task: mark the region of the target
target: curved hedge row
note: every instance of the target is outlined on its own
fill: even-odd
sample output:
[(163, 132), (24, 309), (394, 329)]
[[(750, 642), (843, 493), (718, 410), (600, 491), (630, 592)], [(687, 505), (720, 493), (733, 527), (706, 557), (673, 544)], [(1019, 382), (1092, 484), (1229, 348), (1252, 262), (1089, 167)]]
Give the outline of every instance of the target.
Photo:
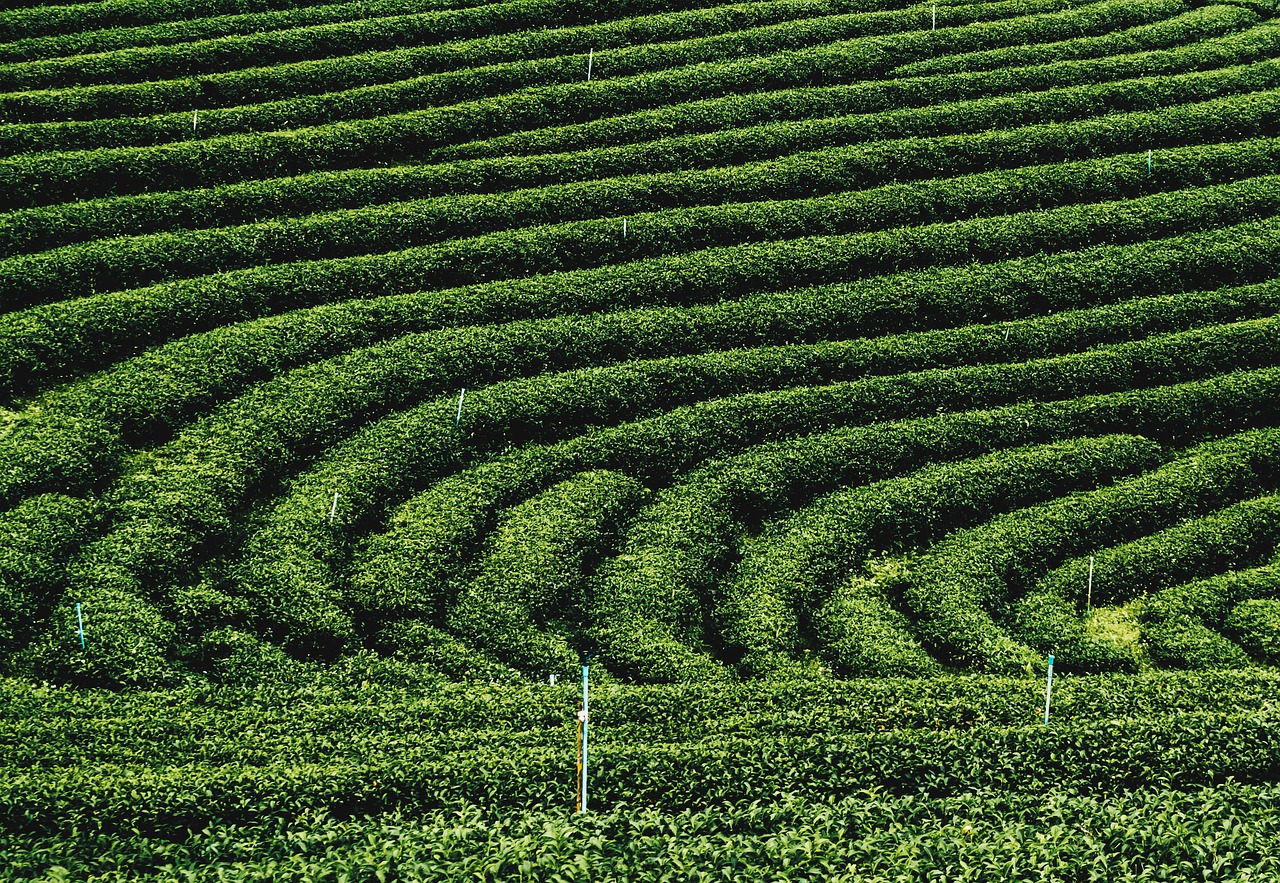
[[(1203, 578), (1243, 566), (1254, 566), (1271, 557), (1280, 536), (1280, 500), (1270, 495), (1243, 501), (1188, 522), (1179, 523), (1151, 535), (1109, 548), (1098, 549), (1094, 554), (1093, 596), (1099, 606), (1121, 604), (1191, 580)], [(1033, 591), (1053, 593), (1075, 603), (1087, 582), (1088, 558), (1079, 558), (1063, 564), (1048, 573), (1034, 586)]]
[[(326, 487), (340, 488), (344, 501), (342, 523), (359, 528), (409, 486), (438, 478), (476, 452), (509, 444), (513, 438), (554, 439), (572, 433), (581, 422), (618, 421), (655, 408), (668, 408), (732, 390), (784, 387), (800, 380), (816, 384), (872, 370), (892, 370), (896, 359), (902, 368), (956, 357), (972, 348), (945, 335), (923, 335), (917, 344), (896, 349), (855, 342), (798, 348), (758, 349), (588, 370), (497, 385), (470, 394), (465, 448), (446, 419), (453, 402), (429, 401), (416, 410), (381, 423), (355, 437), (294, 486), (288, 500), (271, 514), (265, 530), (252, 540), (240, 585), (263, 598), (310, 598), (315, 606), (338, 595), (330, 568), (334, 564), (335, 540), (316, 518), (316, 505)], [(375, 599), (388, 591), (403, 595), (415, 611), (437, 611), (442, 592), (422, 594), (393, 579), (382, 579), (368, 590)], [(961, 341), (986, 337), (992, 358), (1001, 358), (1004, 343), (989, 329), (962, 334)], [(304, 617), (291, 615), (284, 630), (307, 631)], [(268, 602), (273, 610), (302, 609), (298, 604)], [(379, 601), (355, 601), (357, 608), (377, 607)]]
[[(1171, 330), (1178, 322), (1223, 321), (1252, 312), (1254, 302), (1266, 313), (1274, 309), (1270, 285), (1251, 291), (1235, 290), (1204, 298), (1187, 297), (1176, 307), (1171, 297), (1100, 312), (1097, 317), (1125, 319), (1112, 325), (1071, 314), (1053, 319), (873, 341), (712, 354), (646, 366), (634, 364), (605, 372), (597, 369), (565, 378), (570, 383), (591, 381), (587, 389), (605, 389), (606, 377), (620, 378), (642, 371), (651, 377), (652, 389), (632, 381), (607, 393), (614, 402), (613, 420), (656, 407), (671, 407), (748, 388), (779, 388), (791, 383), (821, 384), (862, 372), (915, 368), (979, 355), (994, 359), (1058, 352), (1116, 338), (1112, 334)], [(274, 508), (263, 531), (252, 541), (247, 558), (259, 569), (257, 579), (281, 580), (287, 585), (333, 586), (333, 569), (340, 566), (354, 533), (376, 522), (390, 503), (439, 474), (437, 443), (423, 444), (424, 438), (439, 437), (446, 426), (440, 412), (449, 406), (430, 402), (414, 410), (381, 421), (330, 452), (323, 461), (293, 483), (288, 497)], [(319, 502), (340, 487), (344, 502), (334, 529), (317, 520)], [(395, 576), (382, 575), (361, 592), (380, 598), (385, 583), (408, 598), (409, 589)], [(552, 394), (546, 384), (531, 383), (511, 385), (512, 394), (536, 400)], [(553, 455), (545, 465), (528, 461), (515, 471), (541, 475), (558, 460)], [(454, 504), (428, 507), (432, 513), (450, 513), (460, 509)], [(420, 603), (415, 588), (413, 610), (435, 610), (434, 604)], [(810, 312), (806, 318), (818, 327), (830, 319)], [(801, 294), (795, 306), (807, 313), (810, 301)], [(446, 597), (448, 591), (432, 589), (420, 597)], [(617, 317), (628, 325), (635, 324), (625, 312)], [(575, 413), (584, 413), (586, 402), (575, 406)], [(1034, 278), (1015, 273), (1024, 284)], [(530, 385), (539, 392), (519, 392)], [(500, 390), (481, 390), (482, 397)], [(986, 292), (1000, 294), (994, 284)]]
[[(642, 659), (633, 648), (654, 646), (653, 623), (670, 621), (680, 634), (690, 633), (690, 620), (700, 616), (699, 602), (717, 604), (716, 584), (723, 576), (727, 555), (743, 528), (738, 522), (748, 513), (766, 513), (804, 501), (805, 497), (832, 485), (863, 482), (870, 478), (858, 471), (858, 460), (849, 452), (808, 451), (788, 445), (749, 453), (706, 467), (659, 496), (628, 532), (624, 557), (611, 561), (597, 595), (622, 599), (610, 610), (607, 658), (627, 674), (645, 680), (664, 679), (660, 651)], [(796, 644), (785, 636), (793, 617), (753, 597), (728, 605), (752, 616), (750, 624), (738, 622), (743, 631), (777, 635), (783, 651)], [(1027, 397), (1045, 397), (1037, 380), (1018, 378)], [(632, 619), (644, 624), (645, 640), (624, 625)], [(961, 394), (962, 407), (981, 407), (991, 400), (973, 402)], [(871, 407), (864, 420), (891, 419)], [(919, 459), (917, 466), (931, 459), (947, 459), (941, 450)], [(1034, 361), (1004, 368), (1014, 376)], [(935, 388), (918, 396), (925, 403), (933, 403)], [(944, 392), (939, 405), (955, 409)], [(874, 644), (866, 649), (868, 656), (875, 656)]]
[[(603, 657), (609, 669), (643, 681), (668, 680), (650, 658), (657, 655), (640, 637), (652, 633), (654, 623), (669, 623), (673, 635), (708, 633), (715, 645), (734, 655), (732, 650), (795, 652), (800, 648), (795, 612), (718, 589), (734, 548), (751, 520), (797, 504), (833, 486), (866, 484), (919, 468), (922, 464), (969, 456), (981, 443), (962, 435), (944, 440), (923, 436), (890, 453), (867, 441), (868, 432), (855, 431), (773, 445), (706, 465), (656, 496), (627, 529), (620, 555), (606, 563), (595, 591)], [(1052, 485), (1061, 492), (1150, 468), (1162, 459), (1157, 445), (1129, 437), (1109, 437), (1097, 441), (1077, 440), (1044, 456), (1049, 464), (1031, 472), (1037, 477), (1054, 474)], [(1028, 471), (1030, 464), (1018, 463), (1005, 478), (1015, 481), (1016, 466)], [(998, 432), (990, 441), (999, 444)]]
[[(429, 149), (547, 119), (582, 120), (631, 100), (649, 106), (668, 102), (680, 93), (700, 97), (713, 93), (732, 93), (837, 79), (872, 73), (895, 47), (883, 47), (870, 39), (862, 52), (852, 51), (853, 41), (752, 60), (678, 70), (659, 78), (642, 77), (537, 90), (436, 109), (409, 112), (358, 123), (343, 123), (261, 135), (231, 135), (205, 140), (148, 147), (15, 156), (0, 161), (0, 209), (64, 201), (73, 194), (78, 198), (157, 189), (157, 182), (176, 180), (189, 185), (222, 183), (247, 177), (274, 177), (308, 171), (420, 159)], [(1033, 35), (1014, 20), (940, 32), (921, 32), (913, 38), (923, 50), (940, 41), (966, 43), (1015, 42)], [(1076, 30), (1070, 13), (1054, 26)], [(1241, 84), (1222, 83), (1223, 89), (1239, 89)], [(1113, 0), (1117, 7), (1130, 5)]]
[(639, 17), (451, 41), (444, 44), (390, 48), (348, 55), (163, 80), (20, 92), (0, 93), (0, 106), (12, 120), (34, 122), (131, 115), (142, 116), (189, 108), (195, 99), (219, 107), (231, 107), (407, 80), (467, 67), (475, 69), (581, 53), (582, 49), (614, 49), (625, 46), (724, 33), (736, 26), (755, 26), (797, 18), (859, 11), (856, 5), (828, 0), (752, 0), (739, 4), (689, 5), (678, 11), (650, 10)]
[[(1274, 496), (1249, 500), (1103, 552), (1101, 557), (1108, 575), (1102, 578), (1102, 602), (1138, 599), (1161, 586), (1243, 564), (1251, 564), (1273, 553), (1280, 533), (1280, 506)], [(1072, 579), (1081, 571), (1072, 562), (1046, 575), (1013, 609), (1020, 636), (1038, 649), (1058, 648), (1066, 664), (1077, 669), (1133, 667), (1143, 651), (1131, 635), (1098, 632), (1092, 621), (1083, 621), (1078, 612), (1080, 588)], [(1141, 574), (1117, 595), (1116, 570)], [(1226, 641), (1211, 641), (1209, 653), (1221, 653)], [(1151, 568), (1150, 572), (1139, 572), (1143, 564)], [(1247, 657), (1237, 662), (1248, 664)]]
[(619, 525), (642, 501), (646, 490), (638, 482), (618, 473), (595, 471), (576, 475), (505, 513), (481, 555), (476, 576), (459, 589), (445, 617), (449, 628), (470, 646), (483, 650), (526, 673), (571, 678), (577, 672), (581, 648), (571, 647), (588, 610), (586, 583), (596, 561), (609, 550)]
[[(466, 280), (462, 265), (481, 278), (513, 278), (535, 269), (543, 273), (671, 255), (719, 245), (879, 230), (1147, 195), (1280, 173), (1280, 138), (1162, 150), (1160, 175), (1149, 172), (1130, 155), (991, 172), (848, 191), (859, 183), (857, 151), (846, 148), (735, 168), (566, 185), (502, 195), (429, 199), (219, 230), (156, 234), (102, 241), (0, 260), (0, 297), (13, 308), (247, 267), (388, 252), (451, 240), (434, 248), (443, 266), (436, 273), (456, 284)], [(811, 163), (827, 167), (826, 180), (810, 178), (810, 198), (790, 199), (796, 180)], [(631, 214), (625, 239), (617, 219), (577, 221), (586, 204), (598, 215)], [(452, 264), (442, 261), (451, 252), (457, 255)], [(428, 275), (419, 284), (433, 287)]]
[[(614, 148), (661, 139), (669, 150), (699, 136), (715, 145), (721, 131), (744, 129), (760, 138), (801, 119), (821, 128), (800, 134), (817, 144), (848, 143), (848, 139), (949, 131), (956, 103), (1005, 114), (1002, 121), (989, 124), (988, 129), (1082, 118), (1070, 110), (1089, 89), (1105, 88), (1115, 81), (1179, 76), (1259, 63), (1274, 57), (1280, 31), (1271, 27), (1260, 27), (1222, 38), (1165, 51), (1076, 63), (1063, 62), (971, 74), (963, 72), (901, 79), (861, 81), (845, 85), (784, 89), (682, 103), (575, 124), (554, 126), (439, 147), (429, 155), (436, 162)], [(1063, 106), (1052, 100), (1041, 105), (1042, 117), (1027, 111), (1045, 96), (1034, 94), (1056, 90), (1071, 103)], [(918, 114), (927, 112), (932, 129), (922, 132)], [(979, 129), (971, 119), (963, 131)], [(1033, 93), (1025, 101), (1016, 96), (1023, 92)], [(701, 162), (692, 156), (685, 163)]]
[[(445, 143), (465, 142), (482, 135), (556, 123), (568, 124), (658, 104), (666, 105), (712, 94), (801, 85), (805, 76), (826, 84), (834, 79), (825, 64), (805, 63), (811, 53), (827, 60), (830, 46), (856, 50), (856, 42), (867, 35), (918, 27), (920, 9), (899, 13), (860, 14), (793, 20), (712, 37), (700, 36), (674, 42), (593, 54), (593, 80), (584, 83), (586, 59), (579, 54), (442, 73), (378, 85), (231, 108), (213, 108), (204, 114), (202, 139), (319, 126), (437, 108), (442, 112), (436, 124), (448, 134)], [(154, 145), (195, 139), (188, 103), (181, 111), (149, 117), (0, 125), (0, 155), (45, 151), (72, 151)], [(1008, 2), (952, 8), (979, 20), (1008, 14)], [(478, 129), (456, 119), (459, 114), (479, 121)]]
[(544, 26), (549, 20), (565, 25), (595, 22), (602, 16), (623, 18), (655, 11), (666, 12), (707, 4), (709, 0), (680, 0), (658, 3), (653, 0), (609, 0), (587, 7), (573, 0), (512, 0), (451, 8), (428, 8), (424, 12), (376, 17), (358, 17), (353, 20), (208, 39), (174, 45), (160, 45), (104, 52), (87, 58), (74, 56), (0, 65), (0, 90), (42, 89), (195, 76), (223, 71), (363, 52), (373, 49), (440, 43), (481, 33), (501, 34)]
[[(1138, 616), (1143, 644), (1153, 661), (1162, 666), (1187, 669), (1238, 668), (1248, 664), (1249, 657), (1240, 646), (1221, 634), (1229, 616), (1237, 605), (1250, 600), (1270, 600), (1280, 593), (1280, 565), (1273, 563), (1264, 566), (1221, 575), (1161, 590), (1143, 600)], [(1258, 657), (1274, 664), (1274, 657), (1269, 649), (1251, 648)]]
[[(862, 521), (867, 517), (860, 506), (867, 492), (855, 489), (837, 493), (766, 527), (758, 539), (747, 543), (730, 585), (733, 593), (746, 600), (739, 602), (743, 608), (778, 609), (785, 599), (786, 608), (814, 609), (868, 554), (877, 551), (898, 554), (911, 550), (910, 531), (898, 524), (896, 539), (883, 534), (868, 541)], [(1200, 299), (1181, 294), (1163, 298), (1144, 300), (1092, 311), (1088, 315), (1105, 322), (1104, 317), (1114, 317), (1116, 327), (1123, 327), (1147, 310), (1158, 312), (1180, 305), (1190, 308), (1192, 315), (1201, 308), (1194, 305)], [(1038, 326), (1046, 330), (1056, 323), (1008, 323), (1011, 340), (1025, 337)], [(761, 645), (755, 649), (764, 654), (779, 651), (779, 647)], [(1057, 317), (1064, 324), (1072, 321), (1070, 314)], [(1218, 293), (1229, 298), (1235, 296), (1225, 291)], [(872, 512), (877, 518), (884, 513)]]
[[(424, 598), (438, 594), (433, 585), (445, 585), (464, 563), (468, 547), (480, 541), (498, 510), (542, 489), (568, 470), (607, 466), (657, 478), (689, 468), (718, 453), (743, 447), (744, 442), (724, 443), (714, 435), (722, 406), (707, 404), (673, 411), (672, 416), (621, 427), (609, 434), (550, 447), (529, 447), (468, 469), (443, 481), (401, 507), (392, 517), (387, 535), (368, 539), (356, 556), (353, 603), (360, 608), (393, 612), (417, 597), (404, 591), (405, 581), (425, 581)], [(1180, 443), (1203, 438), (1206, 426), (1243, 428), (1270, 413), (1267, 397), (1274, 393), (1277, 374), (1269, 369), (1165, 387), (1083, 398), (1076, 402), (1015, 406), (994, 412), (1029, 429), (1033, 421), (1076, 419), (1081, 433), (1113, 432), (1138, 426), (1165, 442)], [(756, 416), (753, 435), (745, 443), (767, 439), (773, 425)], [(990, 414), (932, 418), (942, 423), (989, 422)], [(1048, 441), (1059, 436), (1012, 435), (1009, 445)], [(301, 570), (303, 560), (295, 550), (289, 558)], [(600, 449), (591, 456), (589, 444)]]
[[(352, 602), (358, 607), (380, 610), (412, 609), (442, 595), (467, 546), (486, 520), (486, 512), (523, 487), (527, 489), (564, 468), (623, 468), (632, 473), (664, 476), (699, 460), (700, 432), (719, 435), (712, 450), (721, 451), (743, 444), (735, 440), (749, 430), (748, 440), (764, 440), (812, 424), (818, 414), (827, 425), (891, 418), (891, 414), (872, 409), (872, 401), (842, 395), (838, 403), (819, 405), (821, 389), (805, 395), (793, 391), (751, 397), (676, 411), (656, 421), (597, 434), (560, 446), (461, 474), (456, 481), (445, 482), (406, 504), (392, 519), (390, 533), (372, 540), (356, 562)], [(897, 385), (912, 387), (910, 413), (938, 406), (979, 406), (972, 398), (948, 398), (953, 391), (942, 386), (944, 376), (1004, 377), (1011, 382), (1028, 382), (1013, 366), (996, 369), (966, 369), (954, 372), (926, 372), (915, 376), (918, 381), (887, 379), (883, 385), (887, 391)], [(1083, 369), (1098, 353), (1044, 361), (1045, 369), (1060, 363), (1073, 384), (1090, 384)], [(683, 433), (666, 441), (672, 450), (659, 449), (656, 430), (665, 424), (682, 427)], [(1099, 376), (1122, 377), (1119, 366), (1103, 355), (1109, 367), (1099, 369)], [(847, 443), (863, 437), (880, 438), (876, 430), (852, 430)], [(628, 436), (646, 440), (644, 456), (630, 447)], [(1037, 439), (1014, 434), (1006, 443), (1013, 445)], [(1142, 343), (1121, 347), (1141, 359)], [(850, 391), (873, 385), (871, 381), (846, 385)], [(1083, 395), (1087, 390), (1077, 387), (1057, 395)], [(691, 419), (704, 415), (708, 422), (705, 431)], [(907, 445), (896, 433), (885, 444)], [(1100, 431), (1116, 431), (1124, 426), (1104, 423)], [(298, 569), (291, 555), (289, 571)], [(743, 410), (737, 415), (728, 409), (732, 406)]]
[[(1010, 638), (994, 619), (1056, 563), (1092, 547), (1148, 533), (1188, 516), (1202, 514), (1247, 495), (1275, 488), (1280, 471), (1280, 430), (1252, 430), (1191, 449), (1182, 457), (1149, 473), (1108, 488), (1015, 512), (948, 538), (919, 559), (895, 591), (900, 593), (927, 648), (947, 661), (995, 670), (1015, 671), (1039, 658), (1025, 645)], [(1064, 667), (1093, 664), (1095, 660), (1063, 658)], [(1026, 628), (1030, 609), (1015, 616)]]
[[(1152, 594), (1165, 587), (1243, 566), (1253, 565), (1271, 556), (1280, 540), (1280, 498), (1270, 496), (1248, 500), (1159, 531), (1149, 536), (1096, 552), (1091, 592), (1101, 606), (1120, 604)], [(1078, 613), (1080, 596), (1088, 582), (1089, 560), (1085, 558), (1063, 564), (1041, 578), (1016, 605), (1013, 613), (1020, 637), (1041, 650), (1059, 652), (1066, 665), (1078, 668), (1131, 664), (1137, 647), (1094, 635)]]
[[(70, 588), (87, 597), (110, 592), (127, 599), (143, 593), (163, 598), (172, 588), (195, 581), (202, 559), (227, 538), (232, 511), (274, 477), (291, 470), (337, 433), (422, 394), (412, 366), (400, 358), (380, 371), (362, 370), (359, 383), (341, 384), (333, 369), (356, 369), (350, 360), (293, 373), (259, 388), (186, 431), (171, 444), (138, 458), (106, 501), (118, 515), (111, 533), (85, 549), (82, 563), (72, 568)], [(930, 407), (975, 407), (1038, 388), (1058, 397), (1146, 383), (1192, 379), (1223, 370), (1223, 365), (1266, 364), (1266, 343), (1275, 323), (1266, 321), (1160, 338), (1084, 354), (1002, 368), (973, 368), (937, 371), (773, 395), (777, 403), (812, 403), (827, 420), (889, 419)], [(301, 652), (329, 654), (354, 639), (349, 620), (330, 592), (299, 591), (297, 581), (267, 570), (267, 580), (249, 578), (241, 589), (259, 600), (258, 606), (280, 614)], [(563, 421), (564, 404), (549, 397), (551, 382), (525, 382), (537, 399), (491, 397), (470, 427), (466, 447), (473, 451), (525, 438), (536, 441), (549, 420)], [(445, 429), (440, 436), (450, 444), (436, 458), (434, 469), (446, 468), (463, 451), (458, 433)], [(569, 383), (571, 406), (600, 410)], [(150, 614), (139, 614), (135, 627), (143, 629)], [(305, 609), (294, 603), (300, 596), (312, 603)], [(154, 653), (161, 658), (166, 652), (160, 644)], [(448, 400), (437, 407), (447, 413)]]
[[(12, 63), (59, 57), (101, 53), (275, 30), (438, 9), (484, 5), (492, 0), (371, 0), (367, 2), (328, 2), (312, 5), (287, 4), (283, 9), (248, 11), (245, 3), (237, 3), (225, 9), (207, 8), (198, 12), (188, 9), (177, 19), (171, 18), (173, 11), (153, 23), (130, 19), (93, 20), (91, 11), (81, 8), (63, 30), (41, 36), (18, 37), (0, 42), (0, 63)], [(10, 17), (0, 13), (0, 34)], [(112, 3), (114, 15), (118, 16), (124, 4)]]
[[(201, 77), (186, 95), (164, 98), (182, 81), (167, 80), (160, 90), (150, 85), (92, 90), (87, 97), (69, 96), (72, 108), (86, 97), (109, 99), (118, 93), (160, 106), (155, 110), (99, 102), (97, 118), (67, 121), (63, 110), (54, 120), (27, 122), (20, 117), (0, 130), (3, 153), (19, 153), (31, 149), (89, 149), (100, 146), (149, 145), (197, 137), (190, 127), (192, 103), (205, 106), (200, 137), (292, 129), (457, 104), (461, 94), (469, 101), (584, 82), (587, 58), (581, 48), (591, 46), (593, 82), (643, 74), (667, 78), (673, 69), (691, 65), (720, 64), (730, 60), (918, 27), (920, 11), (833, 14), (835, 3), (762, 3), (673, 13), (557, 31), (569, 52), (542, 53), (527, 59), (475, 66), (465, 47), (452, 42), (413, 51), (414, 65), (400, 77), (369, 84), (368, 56), (360, 55), (305, 64), (306, 80), (270, 101), (259, 80), (252, 100), (238, 105), (209, 80)], [(972, 6), (976, 20), (1000, 16), (1008, 6)], [(70, 89), (43, 93), (50, 106)], [(481, 56), (492, 49), (493, 37), (478, 43)], [(32, 101), (19, 99), (18, 112), (26, 112)], [(282, 72), (276, 69), (266, 79), (280, 81)], [(344, 89), (342, 81), (354, 76), (357, 82)], [(402, 68), (405, 62), (398, 50), (394, 57)]]
[(727, 586), (722, 617), (724, 634), (745, 653), (744, 665), (752, 674), (769, 672), (799, 647), (800, 621), (805, 619), (817, 649), (840, 676), (918, 676), (939, 671), (911, 634), (908, 622), (883, 593), (882, 586), (891, 580), (878, 571), (877, 555), (902, 555), (949, 531), (985, 520), (999, 512), (1032, 504), (1099, 480), (1102, 474), (1057, 473), (1064, 465), (1089, 465), (1076, 459), (1116, 449), (1145, 456), (1144, 469), (1155, 465), (1166, 457), (1157, 444), (1119, 435), (1063, 441), (1037, 447), (999, 451), (979, 458), (927, 467), (909, 475), (832, 493), (751, 539)]
[(1186, 29), (1193, 21), (1197, 26), (1217, 21), (1230, 28), (1259, 24), (1259, 14), (1242, 4), (1214, 4), (1197, 7), (1179, 16), (1099, 36), (1082, 36), (1059, 41), (941, 56), (912, 62), (893, 68), (892, 75), (896, 77), (914, 77), (962, 71), (973, 72), (995, 70), (1006, 67), (1110, 57), (1117, 59), (1192, 42), (1213, 31), (1192, 31), (1189, 35)]
[[(0, 215), (0, 241), (14, 253), (54, 247), (87, 239), (128, 234), (140, 228), (157, 231), (250, 223), (281, 215), (300, 215), (475, 190), (470, 181), (454, 181), (442, 188), (435, 176), (441, 171), (428, 167), (401, 166), (312, 173), (295, 178), (244, 182), (210, 188), (152, 193), (21, 210)], [(736, 96), (679, 107), (679, 115), (666, 123), (663, 138), (674, 130), (688, 132), (692, 121), (706, 121), (708, 131), (782, 119), (882, 111), (905, 104), (929, 104), (945, 98), (962, 100), (998, 92), (1069, 85), (1081, 78), (1104, 79), (1177, 72), (1187, 66), (1206, 68), (1236, 65), (1269, 57), (1280, 44), (1280, 30), (1255, 29), (1227, 40), (1213, 40), (1196, 44), (1194, 58), (1184, 63), (1184, 51), (1141, 56), (1125, 67), (1110, 59), (1095, 77), (1092, 67), (1055, 66), (1050, 80), (1043, 71), (1007, 70), (981, 76), (943, 75), (906, 88), (911, 81), (877, 81), (823, 89), (807, 89), (769, 95)], [(583, 176), (570, 166), (556, 169), (561, 181), (578, 180)], [(651, 158), (641, 169), (617, 170), (619, 174), (648, 173), (656, 167)], [(598, 148), (603, 133), (594, 132), (582, 147)], [(636, 116), (661, 121), (662, 110)], [(510, 187), (528, 186), (533, 180), (507, 182)], [(694, 167), (711, 166), (699, 157)], [(501, 144), (501, 137), (478, 144)]]
[[(1270, 224), (1244, 226), (1123, 247), (1102, 246), (1079, 254), (1017, 259), (992, 265), (922, 271), (818, 289), (805, 289), (689, 308), (660, 308), (437, 334), (443, 356), (453, 352), (455, 370), (439, 379), (441, 383), (474, 383), (480, 365), (492, 380), (565, 362), (648, 357), (745, 345), (769, 345), (890, 332), (900, 328), (963, 326), (993, 315), (1006, 318), (1082, 308), (1112, 299), (1140, 298), (1155, 288), (1177, 291), (1270, 274), (1280, 252)], [(433, 317), (417, 297), (322, 307), (314, 313), (263, 320), (179, 341), (39, 399), (39, 411), (23, 415), (0, 450), (0, 502), (44, 490), (78, 491), (115, 474), (120, 462), (120, 448), (110, 439), (118, 432), (133, 442), (158, 443), (223, 397), (240, 392), (264, 371), (274, 374), (337, 350), (368, 344), (396, 332), (414, 332)], [(1187, 305), (1223, 322), (1263, 314), (1271, 307), (1268, 286), (1189, 299)], [(514, 339), (547, 342), (526, 361), (512, 361)], [(1004, 352), (1017, 353), (1025, 341), (1021, 330)]]
[[(497, 321), (615, 306), (705, 301), (771, 289), (781, 284), (804, 285), (892, 273), (913, 267), (1000, 260), (1047, 250), (1080, 249), (1094, 244), (1135, 242), (1275, 215), (1280, 199), (1271, 175), (1220, 186), (1188, 189), (1118, 202), (1073, 206), (880, 232), (805, 238), (708, 249), (603, 268), (489, 283), (436, 294), (443, 325), (450, 314), (463, 313), (463, 321)], [(433, 281), (446, 286), (453, 271), (482, 275), (482, 270), (463, 259), (476, 256), (481, 241), (465, 241), (369, 258), (351, 258), (215, 276), (47, 306), (0, 318), (0, 388), (12, 388), (16, 380), (89, 359), (91, 337), (99, 339), (99, 358), (139, 346), (129, 330), (155, 338), (255, 315), (318, 301), (418, 288)], [(532, 273), (533, 237), (514, 236), (506, 243), (506, 258)], [(584, 233), (608, 249), (625, 249), (619, 230), (599, 224), (584, 225)], [(554, 251), (554, 238), (543, 247)]]

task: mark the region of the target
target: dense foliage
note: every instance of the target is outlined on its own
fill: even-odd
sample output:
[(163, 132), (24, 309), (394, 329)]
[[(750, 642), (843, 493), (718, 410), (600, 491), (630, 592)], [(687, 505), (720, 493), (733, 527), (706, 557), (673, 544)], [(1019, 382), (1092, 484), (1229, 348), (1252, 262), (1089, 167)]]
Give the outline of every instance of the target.
[[(570, 673), (584, 651), (615, 675), (644, 682), (833, 671), (843, 675), (1015, 669), (1055, 649), (1063, 667), (1085, 670), (1270, 662), (1271, 595), (1231, 575), (1264, 563), (1271, 522), (1252, 514), (1233, 529), (1242, 537), (1216, 551), (1191, 538), (1219, 537), (1231, 515), (1186, 509), (1202, 526), (1139, 521), (1109, 531), (1048, 526), (1028, 544), (1016, 581), (986, 569), (968, 574), (966, 544), (1007, 543), (1000, 521), (1036, 524), (1080, 493), (1104, 499), (1113, 480), (1152, 481), (1198, 456), (1188, 447), (1267, 426), (1280, 265), (1280, 32), (1264, 2), (866, 4), (855, 0), (654, 3), (620, 0), (588, 12), (570, 2), (156, 5), (109, 1), (0, 11), (0, 518), (8, 537), (1, 666), (14, 675), (115, 686), (269, 679), (367, 650), (433, 667), (449, 677), (518, 680)], [(1188, 580), (1227, 580), (1230, 606), (1177, 594)], [(1097, 562), (1097, 610), (1081, 608), (1082, 566)], [(1093, 449), (1113, 433), (1138, 435), (1121, 449)], [(1182, 512), (1166, 484), (1149, 505)], [(1254, 497), (1277, 490), (1266, 470), (1249, 488)]]
[(573, 796), (573, 686), (393, 686), (398, 673), (367, 657), (332, 669), (308, 687), (279, 685), (259, 690), (195, 687), (172, 693), (79, 693), (0, 681), (0, 852), (10, 879), (168, 879), (187, 874), (230, 880), (370, 879), (748, 880), (816, 877), (852, 880), (923, 880), (929, 872), (960, 880), (1106, 878), (1130, 881), (1165, 874), (1223, 880), (1276, 873), (1276, 674), (1237, 673), (1071, 678), (1059, 683), (1051, 726), (1042, 725), (1043, 687), (1025, 679), (955, 678), (867, 681), (802, 681), (659, 687), (597, 684), (592, 701), (595, 738), (588, 815), (569, 815)]
[[(1276, 680), (1280, 643), (1280, 33), (1276, 0), (367, 0), (21, 0), (0, 4), (0, 775), (0, 880), (1262, 880), (1280, 876)], [(592, 658), (592, 813), (573, 816), (576, 676)], [(1045, 656), (1061, 676), (1045, 726)]]

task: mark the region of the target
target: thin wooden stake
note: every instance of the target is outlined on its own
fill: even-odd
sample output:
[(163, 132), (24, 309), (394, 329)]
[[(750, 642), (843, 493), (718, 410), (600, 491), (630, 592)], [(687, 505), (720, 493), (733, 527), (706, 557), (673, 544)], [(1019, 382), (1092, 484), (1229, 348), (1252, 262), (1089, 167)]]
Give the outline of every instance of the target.
[(1094, 566), (1094, 556), (1089, 556), (1089, 566), (1087, 588), (1087, 597), (1086, 612), (1088, 613), (1091, 609), (1091, 597), (1093, 580)]

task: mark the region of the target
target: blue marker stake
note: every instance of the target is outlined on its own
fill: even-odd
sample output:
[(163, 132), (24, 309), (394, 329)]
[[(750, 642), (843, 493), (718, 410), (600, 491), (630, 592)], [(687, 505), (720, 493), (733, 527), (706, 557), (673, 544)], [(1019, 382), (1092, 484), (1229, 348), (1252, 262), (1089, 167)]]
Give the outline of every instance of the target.
[(588, 754), (588, 676), (589, 666), (585, 664), (582, 667), (582, 709), (581, 713), (582, 737), (582, 768), (581, 791), (581, 812), (586, 813), (588, 806), (588, 766), (587, 762)]
[(85, 641), (81, 608), (81, 603), (77, 602), (76, 605), (77, 618), (78, 622), (79, 634), (82, 646), (82, 650), (85, 649)]
[(1047, 726), (1049, 722), (1052, 683), (1053, 675), (1054, 655), (1048, 656), (1048, 676), (1046, 694), (1046, 699), (1044, 720), (1044, 724)]

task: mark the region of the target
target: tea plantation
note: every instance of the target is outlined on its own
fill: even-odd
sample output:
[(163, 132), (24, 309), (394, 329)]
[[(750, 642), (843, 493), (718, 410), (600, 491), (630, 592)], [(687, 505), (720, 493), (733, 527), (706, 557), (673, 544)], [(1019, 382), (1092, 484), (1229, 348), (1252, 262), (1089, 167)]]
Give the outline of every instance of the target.
[[(1280, 880), (1280, 156), (1280, 7), (1275, 0), (739, 0), (53, 0), (0, 2), (0, 881)], [(575, 814), (579, 665), (591, 658), (589, 811)], [(1057, 662), (1046, 724), (1048, 655)]]

